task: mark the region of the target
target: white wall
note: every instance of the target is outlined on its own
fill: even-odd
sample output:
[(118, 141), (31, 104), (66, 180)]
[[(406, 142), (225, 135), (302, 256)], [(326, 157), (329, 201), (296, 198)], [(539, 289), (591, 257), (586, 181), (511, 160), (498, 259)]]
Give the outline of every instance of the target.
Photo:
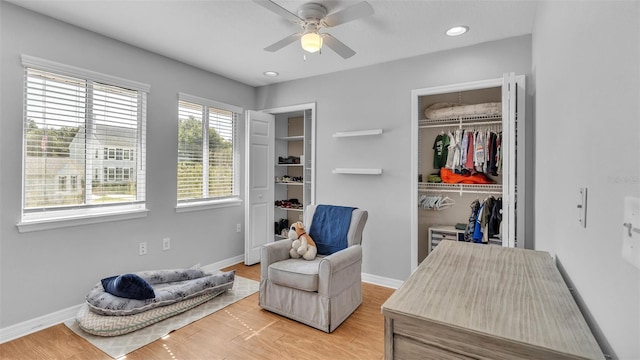
[[(1, 26), (1, 52), (0, 169), (1, 173), (0, 266), (0, 329), (82, 303), (90, 287), (103, 277), (138, 270), (190, 266), (197, 263), (209, 264), (241, 255), (244, 251), (243, 234), (235, 232), (235, 224), (244, 222), (244, 206), (176, 214), (177, 96), (178, 91), (252, 109), (256, 95), (254, 88), (177, 62), (22, 9), (0, 0)], [(22, 101), (24, 71), (20, 59), (21, 53), (149, 84), (152, 88), (148, 98), (147, 192), (148, 218), (19, 234), (15, 226), (20, 220), (21, 197)], [(142, 241), (148, 241), (148, 256), (138, 256), (138, 244)], [(162, 252), (162, 237), (171, 237), (172, 250)]]
[[(420, 88), (480, 80), (500, 78), (506, 71), (529, 76), (531, 65), (531, 37), (525, 36), (401, 60), (363, 68), (258, 88), (257, 108), (268, 108), (317, 101), (316, 166), (316, 202), (356, 206), (370, 211), (363, 239), (363, 272), (389, 278), (403, 280), (410, 274), (410, 238), (411, 214), (410, 201), (417, 191), (411, 188), (410, 171), (412, 166), (410, 150), (411, 128), (411, 90)], [(337, 167), (383, 168), (382, 176), (346, 175), (332, 174), (331, 170)], [(384, 132), (382, 136), (334, 139), (331, 134), (339, 131), (371, 129), (382, 128)], [(320, 56), (337, 56), (329, 51)]]
[[(549, 251), (561, 263), (599, 327), (596, 332), (602, 331), (619, 359), (640, 359), (640, 271), (622, 259), (623, 211), (623, 196), (640, 196), (640, 2), (548, 2), (541, 3), (537, 12), (533, 35), (533, 68), (535, 83), (535, 217), (536, 249)], [(581, 228), (577, 220), (578, 187), (588, 186), (587, 228)]]

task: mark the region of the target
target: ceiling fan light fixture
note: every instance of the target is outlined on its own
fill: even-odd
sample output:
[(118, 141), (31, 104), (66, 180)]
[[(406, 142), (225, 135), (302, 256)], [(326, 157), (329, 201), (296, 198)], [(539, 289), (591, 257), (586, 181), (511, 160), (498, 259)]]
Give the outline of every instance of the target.
[(322, 47), (323, 43), (322, 37), (316, 32), (308, 32), (301, 37), (301, 45), (302, 49), (310, 53), (314, 53), (319, 51)]
[(460, 26), (456, 26), (452, 27), (446, 31), (446, 35), (451, 36), (458, 36), (462, 35), (468, 31), (469, 29), (469, 27), (464, 25), (458, 25)]

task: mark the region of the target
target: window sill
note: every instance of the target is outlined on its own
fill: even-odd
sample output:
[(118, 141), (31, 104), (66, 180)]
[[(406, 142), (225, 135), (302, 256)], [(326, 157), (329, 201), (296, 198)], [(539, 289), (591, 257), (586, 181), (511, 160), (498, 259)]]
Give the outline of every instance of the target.
[(20, 233), (46, 230), (84, 225), (134, 219), (148, 216), (149, 210), (144, 208), (137, 208), (124, 210), (95, 212), (81, 215), (72, 215), (60, 217), (38, 218), (24, 219), (16, 225)]
[(243, 201), (237, 198), (229, 199), (209, 201), (198, 202), (179, 204), (175, 207), (176, 213), (196, 211), (212, 209), (228, 207), (236, 206), (240, 206)]

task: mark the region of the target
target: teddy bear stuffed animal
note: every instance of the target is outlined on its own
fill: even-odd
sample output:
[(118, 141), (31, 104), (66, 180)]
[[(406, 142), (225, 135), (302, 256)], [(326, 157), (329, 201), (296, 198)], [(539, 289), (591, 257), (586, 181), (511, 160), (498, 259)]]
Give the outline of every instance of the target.
[(304, 226), (302, 222), (298, 221), (291, 226), (289, 232), (289, 238), (293, 240), (292, 247), (290, 250), (290, 256), (293, 258), (298, 258), (302, 256), (305, 260), (313, 260), (316, 256), (317, 252), (317, 248), (315, 243), (311, 237), (306, 233)]

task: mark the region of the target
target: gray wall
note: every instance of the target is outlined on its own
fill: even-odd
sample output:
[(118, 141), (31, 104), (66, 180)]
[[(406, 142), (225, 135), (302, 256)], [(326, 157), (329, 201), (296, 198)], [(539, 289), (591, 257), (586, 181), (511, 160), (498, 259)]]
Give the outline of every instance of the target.
[[(2, 214), (0, 222), (0, 256), (1, 290), (0, 327), (5, 327), (82, 303), (89, 288), (102, 277), (120, 273), (147, 269), (189, 266), (199, 263), (204, 265), (242, 255), (244, 250), (243, 234), (235, 232), (236, 223), (244, 223), (244, 206), (176, 214), (177, 92), (183, 92), (251, 109), (254, 105), (255, 89), (251, 87), (124, 44), (28, 11), (2, 1), (0, 5), (1, 17), (1, 54), (0, 169), (2, 173), (0, 190)], [(24, 72), (20, 59), (21, 53), (149, 84), (152, 88), (148, 98), (147, 191), (148, 218), (139, 219), (19, 234), (15, 225), (20, 220), (21, 198), (22, 98)], [(142, 241), (148, 241), (148, 256), (138, 256), (138, 244)], [(171, 237), (172, 250), (162, 252), (162, 237)]]
[[(207, 264), (243, 254), (243, 238), (234, 232), (236, 223), (243, 221), (243, 207), (175, 214), (176, 92), (181, 91), (249, 108), (270, 108), (317, 101), (317, 202), (360, 206), (371, 213), (365, 232), (363, 272), (401, 280), (410, 274), (410, 197), (416, 193), (410, 186), (410, 90), (418, 88), (496, 78), (509, 71), (527, 75), (529, 92), (536, 95), (527, 105), (536, 115), (527, 117), (527, 171), (535, 176), (535, 215), (535, 226), (526, 236), (536, 235), (535, 248), (551, 252), (563, 266), (597, 326), (620, 359), (640, 359), (640, 272), (621, 258), (622, 198), (627, 195), (640, 196), (640, 152), (639, 35), (640, 2), (543, 2), (538, 10), (533, 37), (525, 36), (358, 69), (255, 89), (0, 2), (1, 30), (0, 169), (0, 328), (79, 304), (90, 286), (102, 276), (142, 269)], [(23, 234), (15, 229), (20, 216), (21, 151), (23, 71), (18, 57), (23, 53), (151, 84), (148, 145), (148, 218)], [(589, 187), (588, 228), (579, 229), (576, 218), (577, 187)], [(336, 167), (383, 167), (383, 176), (333, 175), (330, 170)], [(383, 128), (385, 132), (381, 137), (333, 139), (335, 131)], [(149, 241), (149, 256), (136, 255), (139, 241)], [(172, 237), (172, 251), (161, 252), (161, 238)]]
[[(535, 175), (535, 217), (536, 249), (550, 251), (562, 265), (597, 324), (620, 359), (640, 359), (640, 270), (622, 259), (623, 213), (623, 196), (640, 196), (640, 5), (638, 1), (608, 2), (542, 2), (538, 8), (533, 35), (533, 70), (535, 77)], [(587, 227), (582, 229), (577, 220), (578, 187), (588, 186)]]
[[(410, 171), (412, 166), (410, 150), (411, 128), (411, 90), (420, 88), (473, 81), (500, 78), (505, 71), (530, 76), (531, 62), (531, 36), (524, 36), (515, 38), (432, 54), (301, 80), (277, 84), (258, 88), (257, 108), (267, 108), (317, 101), (316, 166), (316, 202), (357, 206), (370, 212), (363, 239), (363, 273), (403, 280), (410, 274), (410, 250), (411, 198), (417, 191), (411, 188)], [(331, 169), (338, 167), (383, 168), (382, 176), (348, 175), (332, 174)], [(331, 134), (341, 131), (372, 129), (381, 128), (385, 131), (381, 136), (334, 139)], [(321, 56), (335, 56), (330, 52)]]

